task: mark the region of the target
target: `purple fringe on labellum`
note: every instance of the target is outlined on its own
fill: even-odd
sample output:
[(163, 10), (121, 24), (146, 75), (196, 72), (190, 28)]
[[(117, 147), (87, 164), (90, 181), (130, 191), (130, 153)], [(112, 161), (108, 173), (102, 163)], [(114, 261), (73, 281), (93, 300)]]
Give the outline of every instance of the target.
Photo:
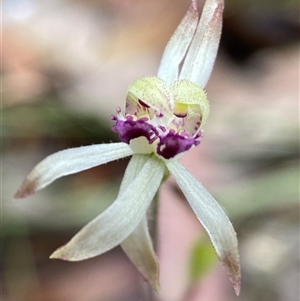
[(122, 120), (115, 116), (111, 116), (112, 120), (116, 121), (116, 125), (112, 127), (112, 130), (119, 133), (119, 138), (124, 142), (128, 144), (129, 144), (130, 140), (140, 137), (146, 137), (150, 144), (151, 144), (158, 138), (158, 134), (159, 134), (156, 128), (152, 125), (148, 123), (148, 119), (147, 117), (143, 117), (137, 120), (133, 120), (135, 119), (130, 115), (129, 115), (125, 117), (125, 120)]
[(184, 152), (188, 150), (193, 146), (196, 146), (200, 144), (200, 140), (202, 136), (202, 132), (201, 132), (197, 134), (193, 137), (189, 137), (187, 133), (186, 134), (186, 135), (182, 133), (175, 133), (175, 131), (174, 130), (170, 130), (167, 135), (164, 136), (159, 138), (160, 140), (157, 147), (157, 152), (158, 154), (166, 159), (168, 159), (172, 158), (178, 154)]
[(124, 118), (121, 114), (120, 115), (121, 111), (119, 107), (117, 110), (117, 116), (111, 116), (111, 120), (117, 121), (116, 123), (112, 128), (113, 131), (118, 132), (120, 139), (125, 143), (129, 144), (131, 140), (140, 137), (144, 137), (148, 140), (149, 144), (153, 144), (154, 140), (158, 140), (156, 147), (156, 153), (166, 159), (172, 158), (181, 153), (188, 151), (191, 147), (199, 145), (200, 141), (203, 136), (203, 132), (201, 131), (192, 137), (190, 137), (187, 131), (181, 131), (177, 132), (173, 129), (167, 130), (163, 125), (156, 126), (152, 125), (150, 120), (146, 117), (140, 117), (139, 119), (135, 119), (132, 115), (128, 115)]

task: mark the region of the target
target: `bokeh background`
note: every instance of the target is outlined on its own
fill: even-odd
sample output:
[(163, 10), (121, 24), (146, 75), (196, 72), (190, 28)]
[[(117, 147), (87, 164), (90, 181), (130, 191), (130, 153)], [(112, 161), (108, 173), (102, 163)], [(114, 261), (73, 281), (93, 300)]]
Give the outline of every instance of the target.
[(211, 103), (211, 115), (205, 129), (205, 137), (200, 145), (181, 160), (220, 202), (232, 221), (239, 237), (242, 268), (242, 290), (239, 299), (235, 296), (223, 268), (219, 264), (206, 235), (172, 179), (165, 184), (161, 191), (159, 214), (159, 250), (162, 293), (154, 296), (119, 247), (97, 258), (75, 263), (49, 260), (49, 255), (57, 248), (68, 241), (80, 228), (108, 206), (115, 198), (122, 175), (128, 160), (115, 162), (61, 179), (29, 199), (16, 200), (12, 197), (22, 180), (35, 164), (49, 154), (66, 148), (119, 140), (110, 130), (112, 124), (109, 118), (117, 106), (123, 107), (127, 86), (141, 76), (155, 75), (164, 46), (189, 6), (189, 0), (3, 0), (2, 87), (2, 109), (1, 118), (2, 140), (2, 161), (1, 300), (6, 301), (135, 301), (139, 300), (180, 301), (299, 301), (299, 161), (299, 3), (295, 0), (226, 0), (223, 36), (215, 68), (206, 89)]

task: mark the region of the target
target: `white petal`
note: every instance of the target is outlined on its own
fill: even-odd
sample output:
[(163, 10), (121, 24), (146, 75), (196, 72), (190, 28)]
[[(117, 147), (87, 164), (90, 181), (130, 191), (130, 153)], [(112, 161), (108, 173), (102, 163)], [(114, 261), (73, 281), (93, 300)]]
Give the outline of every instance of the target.
[(178, 73), (179, 67), (184, 57), (192, 39), (194, 35), (197, 26), (198, 20), (198, 14), (195, 1), (193, 1), (187, 12), (179, 25), (172, 36), (167, 45), (164, 51), (160, 64), (158, 72), (158, 77), (162, 79), (170, 86), (174, 81), (178, 79)]
[(199, 85), (204, 88), (210, 76), (216, 57), (221, 33), (224, 4), (224, 0), (206, 0), (201, 17), (198, 27), (184, 62), (179, 78), (189, 80)]
[(159, 282), (159, 266), (158, 262), (152, 243), (151, 236), (150, 238), (146, 214), (142, 219), (142, 220), (133, 232), (128, 238), (124, 240), (121, 246), (124, 251), (129, 258), (143, 276), (156, 291), (160, 291)]
[(240, 275), (240, 268), (237, 237), (231, 223), (221, 207), (211, 195), (186, 168), (177, 161), (172, 161), (165, 163), (173, 176), (189, 202), (193, 210), (207, 232), (210, 238), (218, 256), (223, 265), (228, 269), (231, 281), (237, 294), (239, 293), (241, 276)]
[(79, 172), (112, 161), (128, 156), (132, 155), (133, 153), (129, 146), (125, 143), (121, 142), (122, 143), (114, 143), (85, 146), (77, 148), (73, 148), (57, 152), (47, 157), (37, 165), (28, 175), (15, 195), (16, 198), (21, 198), (26, 197), (45, 187), (57, 179), (61, 177)]
[(120, 187), (118, 195), (119, 196), (123, 194), (131, 183), (132, 183), (141, 171), (149, 159), (149, 155), (135, 154), (131, 159), (129, 162), (124, 174)]
[(152, 156), (151, 156), (141, 171), (133, 182), (128, 187), (115, 201), (109, 208), (89, 223), (72, 238), (69, 243), (55, 251), (50, 258), (58, 258), (71, 261), (76, 261), (85, 259), (99, 255), (113, 248), (118, 245), (131, 234), (140, 222), (153, 198), (161, 182), (164, 173), (165, 165), (162, 161)]
[[(133, 232), (122, 242), (121, 246), (126, 254), (137, 268), (143, 276), (152, 286), (156, 291), (159, 291), (159, 284), (158, 280), (159, 272), (159, 266), (155, 252), (152, 243), (148, 228), (147, 217), (145, 214), (142, 220)], [(120, 189), (119, 195), (121, 195), (135, 178), (141, 170), (147, 160), (147, 156), (143, 155), (134, 155), (130, 161), (123, 178), (122, 183)]]

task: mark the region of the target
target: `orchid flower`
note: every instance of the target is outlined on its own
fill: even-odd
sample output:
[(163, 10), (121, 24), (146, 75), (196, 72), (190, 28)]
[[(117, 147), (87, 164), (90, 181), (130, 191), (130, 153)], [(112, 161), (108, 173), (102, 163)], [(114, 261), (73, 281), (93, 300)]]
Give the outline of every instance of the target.
[(227, 269), (236, 294), (239, 294), (240, 284), (240, 266), (236, 234), (227, 216), (213, 197), (181, 163), (177, 160), (200, 143), (203, 134), (202, 130), (209, 113), (209, 105), (204, 88), (210, 76), (216, 56), (221, 33), (223, 8), (224, 4), (223, 0), (206, 0), (200, 21), (195, 0), (192, 0), (190, 7), (165, 48), (159, 68), (157, 77), (147, 77), (139, 79), (129, 86), (126, 99), (125, 115), (118, 107), (116, 116), (110, 117), (115, 123), (112, 129), (118, 133), (122, 142), (87, 146), (60, 151), (47, 157), (34, 168), (24, 181), (14, 197), (20, 198), (26, 197), (45, 187), (58, 178), (75, 173), (128, 156), (132, 156), (125, 172), (118, 196), (111, 206), (81, 229), (68, 243), (54, 252), (50, 257), (73, 261), (87, 259), (101, 254), (121, 244), (123, 250), (153, 288), (159, 291), (158, 272), (158, 263), (148, 228), (146, 212), (164, 179), (169, 173), (174, 177), (197, 217), (207, 232), (221, 262)]

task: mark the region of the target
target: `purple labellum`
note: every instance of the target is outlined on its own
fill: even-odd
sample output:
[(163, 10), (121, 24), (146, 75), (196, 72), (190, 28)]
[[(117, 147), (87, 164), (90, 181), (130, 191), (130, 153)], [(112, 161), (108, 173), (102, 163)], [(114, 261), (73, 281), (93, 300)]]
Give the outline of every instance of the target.
[(111, 116), (111, 119), (117, 122), (112, 128), (113, 131), (118, 132), (120, 140), (130, 145), (130, 141), (135, 138), (144, 137), (148, 140), (149, 144), (151, 144), (156, 140), (158, 140), (157, 145), (154, 146), (153, 150), (158, 155), (166, 159), (172, 158), (179, 154), (187, 151), (191, 148), (200, 144), (200, 140), (203, 136), (202, 131), (191, 137), (187, 131), (183, 130), (179, 132), (159, 124), (159, 117), (155, 117), (156, 121), (154, 125), (151, 123), (155, 121), (144, 116), (137, 119), (137, 117), (133, 115), (128, 115), (124, 117), (121, 113), (119, 107), (117, 110), (117, 116)]
[(130, 140), (140, 137), (146, 137), (150, 144), (154, 142), (158, 137), (158, 132), (156, 128), (152, 125), (148, 123), (148, 118), (144, 117), (137, 120), (134, 120), (132, 116), (128, 115), (125, 120), (122, 120), (115, 116), (112, 116), (111, 119), (116, 121), (116, 125), (112, 127), (112, 130), (119, 133), (119, 138), (124, 142), (129, 144)]
[(190, 138), (185, 135), (180, 134), (176, 133), (175, 132), (174, 130), (170, 130), (170, 131), (166, 136), (162, 137), (160, 137), (160, 141), (158, 144), (157, 148), (157, 152), (158, 154), (166, 159), (169, 159), (174, 157), (178, 154), (184, 152), (188, 150), (193, 146), (196, 146), (200, 144), (200, 142), (201, 134), (197, 135), (194, 137)]

